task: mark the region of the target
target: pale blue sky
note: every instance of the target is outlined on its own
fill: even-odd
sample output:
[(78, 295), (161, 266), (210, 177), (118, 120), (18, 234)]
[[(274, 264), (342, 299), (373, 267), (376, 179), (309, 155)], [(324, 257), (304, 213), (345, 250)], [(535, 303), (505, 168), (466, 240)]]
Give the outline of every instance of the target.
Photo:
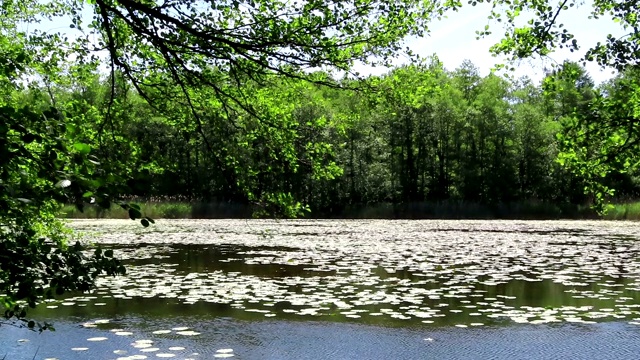
[[(467, 5), (457, 12), (452, 12), (446, 19), (434, 21), (430, 27), (431, 32), (429, 36), (421, 39), (409, 39), (406, 44), (415, 52), (423, 56), (428, 56), (435, 53), (444, 64), (447, 69), (453, 70), (461, 64), (465, 59), (469, 59), (479, 68), (482, 75), (486, 75), (495, 64), (505, 60), (502, 58), (493, 58), (489, 52), (489, 48), (499, 41), (504, 32), (500, 23), (491, 23), (487, 20), (490, 10), (486, 3), (475, 7)], [(526, 75), (535, 80), (540, 80), (544, 75), (543, 67), (548, 66), (555, 62), (562, 63), (565, 59), (578, 60), (588, 48), (595, 45), (598, 41), (605, 42), (607, 34), (619, 35), (623, 34), (622, 28), (609, 18), (602, 18), (598, 20), (588, 19), (591, 7), (585, 4), (577, 9), (573, 8), (562, 12), (557, 20), (564, 24), (566, 29), (574, 34), (581, 48), (578, 52), (572, 53), (567, 49), (558, 50), (550, 55), (548, 59), (539, 59), (524, 60), (517, 64), (515, 76), (522, 76)], [(586, 67), (596, 84), (606, 80), (613, 76), (611, 69), (601, 70), (597, 64), (589, 63)], [(494, 33), (480, 40), (476, 40), (475, 30), (483, 30), (488, 23)], [(361, 67), (359, 71), (363, 72), (384, 73), (384, 69), (372, 69)], [(399, 59), (398, 64), (407, 60)]]
[[(429, 35), (423, 38), (417, 38), (407, 39), (406, 44), (415, 52), (423, 56), (429, 56), (435, 53), (449, 70), (455, 69), (466, 59), (471, 60), (479, 69), (482, 75), (486, 75), (495, 64), (505, 59), (492, 57), (489, 51), (490, 46), (499, 41), (504, 32), (499, 23), (490, 23), (487, 19), (491, 8), (486, 4), (481, 4), (475, 7), (465, 4), (459, 11), (449, 13), (447, 18), (440, 20), (435, 20), (431, 23)], [(551, 54), (548, 59), (534, 59), (521, 61), (518, 65), (515, 76), (521, 76), (526, 75), (535, 80), (540, 80), (543, 76), (545, 66), (549, 67), (554, 61), (560, 63), (565, 59), (578, 60), (587, 48), (599, 41), (604, 42), (607, 34), (619, 35), (623, 33), (621, 27), (608, 18), (596, 20), (588, 20), (591, 0), (587, 0), (585, 5), (562, 12), (558, 19), (571, 32), (575, 34), (578, 41), (582, 48), (579, 52), (572, 53), (565, 49), (559, 50)], [(608, 69), (602, 70), (596, 63), (587, 64), (587, 69), (597, 84), (612, 77), (612, 71)], [(60, 24), (47, 22), (34, 26), (40, 29), (51, 31), (63, 31), (71, 36), (78, 34), (78, 32), (68, 28), (68, 23)], [(356, 70), (364, 74), (378, 74), (385, 73), (389, 69), (358, 66)], [(486, 24), (490, 24), (493, 34), (477, 41), (475, 31), (483, 29)], [(400, 56), (395, 63), (399, 65), (408, 61), (405, 57)], [(91, 20), (91, 12), (86, 9), (85, 16), (87, 23)]]

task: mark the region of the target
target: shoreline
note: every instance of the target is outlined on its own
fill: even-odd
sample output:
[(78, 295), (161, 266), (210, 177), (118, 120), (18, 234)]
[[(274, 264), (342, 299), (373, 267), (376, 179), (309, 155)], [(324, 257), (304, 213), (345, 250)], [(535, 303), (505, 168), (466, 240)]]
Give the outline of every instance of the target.
[[(460, 220), (597, 220), (640, 220), (640, 201), (615, 204), (604, 216), (597, 215), (595, 211), (584, 205), (562, 204), (554, 204), (534, 202), (489, 205), (459, 201), (450, 201), (446, 202), (425, 202), (405, 204), (395, 204), (387, 203), (351, 206), (331, 211), (316, 211), (301, 219), (417, 219)], [(141, 206), (142, 215), (157, 219), (253, 219), (251, 207), (243, 204), (219, 202), (155, 201), (133, 201)], [(66, 219), (128, 219), (128, 212), (116, 206), (106, 210), (91, 205), (86, 207), (84, 212), (80, 212), (72, 205), (64, 205), (59, 212), (59, 217)]]

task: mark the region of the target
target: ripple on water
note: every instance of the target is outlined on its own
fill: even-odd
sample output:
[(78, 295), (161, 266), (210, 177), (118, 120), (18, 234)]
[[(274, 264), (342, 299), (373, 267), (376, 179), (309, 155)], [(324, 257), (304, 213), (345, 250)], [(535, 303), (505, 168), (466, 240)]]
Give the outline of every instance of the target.
[[(633, 327), (640, 321), (640, 255), (640, 230), (634, 224), (605, 222), (450, 221), (225, 221), (162, 221), (162, 232), (139, 228), (129, 222), (73, 222), (74, 227), (92, 231), (107, 226), (111, 228), (91, 240), (110, 246), (129, 265), (127, 276), (99, 279), (96, 292), (48, 304), (47, 314), (91, 314), (91, 318), (104, 317), (115, 309), (123, 309), (130, 315), (144, 318), (152, 311), (169, 311), (187, 319), (198, 318), (205, 323), (222, 316), (243, 320), (320, 320), (400, 327), (416, 326), (427, 329), (443, 327), (467, 331), (522, 324), (544, 327), (557, 322), (582, 326), (596, 326), (595, 322), (624, 322)], [(142, 329), (129, 326), (112, 333), (125, 337), (143, 333), (166, 339), (182, 339), (200, 334), (206, 326), (186, 321), (173, 324)], [(87, 321), (83, 326), (101, 329), (111, 326), (108, 319)]]

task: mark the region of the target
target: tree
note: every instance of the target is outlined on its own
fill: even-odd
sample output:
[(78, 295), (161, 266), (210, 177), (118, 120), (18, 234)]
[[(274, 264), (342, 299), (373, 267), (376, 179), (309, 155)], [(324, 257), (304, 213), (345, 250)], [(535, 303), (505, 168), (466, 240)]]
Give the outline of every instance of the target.
[[(435, 4), (414, 0), (390, 3), (378, 0), (356, 1), (285, 2), (277, 0), (221, 2), (205, 6), (198, 2), (172, 1), (161, 4), (149, 1), (117, 0), (95, 0), (92, 27), (98, 31), (110, 56), (112, 69), (120, 69), (141, 95), (153, 104), (152, 94), (167, 86), (177, 86), (181, 92), (175, 99), (184, 103), (191, 109), (190, 119), (209, 148), (210, 140), (205, 136), (201, 108), (210, 107), (213, 100), (220, 110), (225, 121), (235, 123), (234, 113), (259, 119), (263, 133), (283, 133), (284, 129), (278, 120), (273, 121), (251, 94), (252, 88), (238, 85), (253, 82), (259, 85), (274, 76), (301, 80), (332, 86), (340, 86), (330, 78), (317, 76), (307, 70), (326, 68), (349, 72), (354, 63), (362, 62), (380, 65), (386, 64), (397, 55), (404, 37), (423, 34)], [(270, 191), (255, 193), (250, 190), (259, 177), (249, 176), (234, 153), (224, 153), (218, 160), (222, 168), (228, 169), (230, 179), (244, 192), (258, 197), (251, 200), (257, 203), (277, 205), (275, 199), (286, 199), (288, 195)], [(268, 151), (288, 150), (280, 166), (295, 167), (296, 147), (279, 144)], [(205, 86), (213, 95), (199, 100), (192, 91)], [(80, 16), (73, 19), (75, 26), (82, 26)]]
[[(326, 159), (326, 146), (297, 147), (299, 124), (264, 85), (278, 78), (341, 87), (329, 77), (307, 72), (311, 69), (325, 68), (347, 71), (358, 61), (383, 65), (395, 57), (405, 36), (423, 34), (434, 4), (413, 0), (389, 3), (381, 0), (308, 2), (294, 3), (274, 0), (203, 3), (184, 0), (159, 2), (143, 0), (36, 1), (6, 0), (0, 7), (0, 187), (0, 290), (6, 318), (25, 319), (26, 313), (17, 302), (25, 299), (30, 307), (48, 297), (74, 290), (87, 290), (99, 274), (115, 275), (124, 271), (111, 252), (97, 249), (88, 257), (79, 245), (66, 245), (64, 232), (54, 218), (57, 203), (65, 198), (81, 208), (91, 200), (107, 208), (131, 183), (133, 170), (128, 158), (95, 157), (100, 146), (132, 147), (116, 129), (115, 118), (130, 85), (157, 113), (163, 113), (188, 139), (194, 131), (203, 141), (227, 183), (263, 207), (290, 217), (300, 214), (304, 207), (288, 190), (268, 179), (297, 172), (299, 157), (309, 158), (315, 176), (334, 177), (335, 165)], [(95, 72), (101, 61), (97, 51), (107, 50), (111, 70), (107, 104), (91, 103), (88, 94), (59, 103), (51, 89), (74, 76), (81, 85), (96, 80), (82, 75)], [(24, 86), (27, 77), (47, 86), (51, 110), (44, 111), (17, 104), (12, 95)], [(69, 26), (82, 32), (78, 38), (69, 40), (64, 34), (20, 30), (20, 24), (70, 17)], [(224, 137), (224, 133), (207, 134), (208, 118), (227, 123), (234, 129), (232, 147), (214, 147), (209, 135)], [(98, 129), (77, 127), (73, 116), (97, 116)], [(123, 202), (119, 203), (146, 226), (153, 220), (143, 217), (139, 207)], [(94, 19), (87, 27), (81, 14), (87, 5), (94, 10)], [(242, 146), (249, 152), (257, 151), (268, 157), (242, 156)]]
[[(573, 52), (580, 51), (580, 45), (574, 35), (560, 21), (562, 14), (575, 7), (588, 6), (585, 2), (573, 0), (562, 0), (556, 3), (548, 0), (538, 1), (522, 1), (488, 0), (492, 5), (490, 18), (504, 24), (505, 30), (505, 35), (501, 41), (492, 47), (492, 53), (509, 55), (515, 60), (538, 55), (545, 56), (557, 49), (567, 48)], [(604, 39), (582, 53), (582, 61), (594, 61), (603, 66), (608, 66), (620, 70), (639, 64), (640, 54), (640, 20), (637, 15), (640, 11), (640, 4), (634, 1), (595, 0), (589, 3), (591, 8), (590, 16), (594, 18), (608, 17), (620, 25), (627, 34), (616, 37), (611, 34), (603, 34)], [(479, 36), (491, 34), (490, 25), (483, 30), (478, 32)], [(525, 24), (521, 22), (522, 17), (529, 17)], [(470, 1), (473, 6), (484, 1)], [(461, 4), (453, 4), (454, 9)]]
[[(15, 317), (25, 322), (29, 328), (48, 329), (50, 324), (39, 325), (32, 321), (26, 321), (26, 306), (33, 307), (41, 300), (69, 291), (89, 289), (97, 276), (103, 272), (110, 275), (124, 273), (124, 269), (110, 251), (102, 252), (98, 247), (93, 254), (86, 255), (80, 243), (70, 245), (66, 243), (66, 233), (54, 216), (58, 201), (67, 200), (79, 202), (84, 198), (93, 197), (107, 198), (104, 194), (96, 195), (89, 189), (96, 191), (102, 186), (93, 184), (105, 181), (96, 172), (95, 161), (87, 156), (91, 148), (83, 143), (66, 141), (67, 129), (58, 112), (54, 108), (44, 112), (35, 112), (26, 107), (16, 107), (1, 105), (0, 110), (0, 291), (4, 317), (8, 319)], [(0, 73), (6, 80), (11, 70), (5, 67)], [(138, 209), (132, 209), (137, 215), (132, 218), (141, 216)]]
[(614, 173), (633, 173), (640, 164), (637, 155), (640, 144), (640, 129), (638, 123), (640, 119), (640, 83), (637, 70), (629, 68), (613, 81), (612, 86), (594, 91), (593, 98), (581, 108), (576, 107), (563, 123), (563, 131), (559, 134), (560, 146), (559, 162), (585, 181), (585, 192), (593, 196), (594, 203), (599, 211), (606, 211), (608, 198), (613, 197), (615, 189), (610, 187), (610, 175)]
[[(610, 172), (624, 165), (633, 170), (637, 164), (629, 155), (639, 150), (637, 140), (638, 109), (640, 105), (640, 98), (636, 95), (638, 83), (631, 79), (626, 86), (630, 89), (623, 98), (598, 95), (589, 103), (587, 111), (577, 112), (571, 116), (573, 120), (562, 136), (562, 151), (559, 158), (560, 163), (572, 172), (586, 178), (585, 192), (592, 193), (597, 208), (603, 212), (605, 198), (613, 193), (604, 180)], [(557, 3), (548, 0), (538, 1), (498, 1), (493, 1), (490, 18), (505, 22), (505, 37), (491, 48), (493, 53), (510, 55), (513, 60), (537, 55), (546, 56), (557, 48), (568, 48), (573, 52), (581, 50), (576, 38), (559, 20), (561, 14), (574, 7), (584, 6), (584, 2), (573, 0), (562, 0)], [(640, 3), (632, 1), (595, 0), (591, 4), (593, 18), (609, 17), (620, 25), (626, 34), (618, 37), (609, 34), (600, 42), (582, 53), (582, 62), (595, 61), (603, 67), (611, 67), (625, 74), (640, 66)], [(585, 154), (582, 149), (588, 143), (587, 148), (597, 149), (598, 155)], [(522, 26), (520, 20), (524, 14), (534, 15)], [(481, 36), (492, 33), (488, 27), (477, 33)]]

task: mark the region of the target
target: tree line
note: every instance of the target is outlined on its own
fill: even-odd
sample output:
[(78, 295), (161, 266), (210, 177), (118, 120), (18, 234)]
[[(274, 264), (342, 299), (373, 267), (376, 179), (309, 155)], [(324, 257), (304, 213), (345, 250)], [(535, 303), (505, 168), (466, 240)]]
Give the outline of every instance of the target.
[[(363, 79), (335, 79), (343, 88), (329, 87), (295, 79), (274, 79), (243, 83), (243, 93), (250, 94), (253, 109), (225, 109), (214, 101), (206, 106), (207, 89), (193, 91), (203, 105), (196, 118), (187, 103), (162, 92), (150, 105), (120, 73), (113, 79), (95, 72), (66, 77), (65, 85), (34, 83), (14, 96), (42, 111), (57, 103), (80, 141), (94, 148), (93, 155), (131, 174), (122, 196), (136, 198), (248, 204), (278, 214), (269, 204), (281, 202), (297, 204), (293, 211), (280, 215), (337, 216), (353, 214), (354, 209), (390, 204), (404, 211), (404, 216), (420, 216), (420, 204), (459, 204), (491, 206), (520, 204), (591, 205), (603, 196), (610, 200), (637, 199), (639, 189), (637, 173), (624, 171), (630, 164), (607, 170), (599, 181), (609, 191), (602, 195), (590, 189), (587, 176), (566, 167), (567, 151), (563, 138), (576, 127), (572, 122), (580, 114), (590, 117), (590, 106), (598, 96), (608, 99), (625, 98), (626, 82), (636, 74), (630, 70), (598, 86), (578, 63), (566, 62), (552, 71), (539, 84), (527, 78), (515, 79), (494, 74), (482, 76), (470, 60), (450, 71), (434, 56), (422, 62), (391, 69), (387, 74)], [(331, 77), (325, 73), (315, 73), (317, 80)]]

